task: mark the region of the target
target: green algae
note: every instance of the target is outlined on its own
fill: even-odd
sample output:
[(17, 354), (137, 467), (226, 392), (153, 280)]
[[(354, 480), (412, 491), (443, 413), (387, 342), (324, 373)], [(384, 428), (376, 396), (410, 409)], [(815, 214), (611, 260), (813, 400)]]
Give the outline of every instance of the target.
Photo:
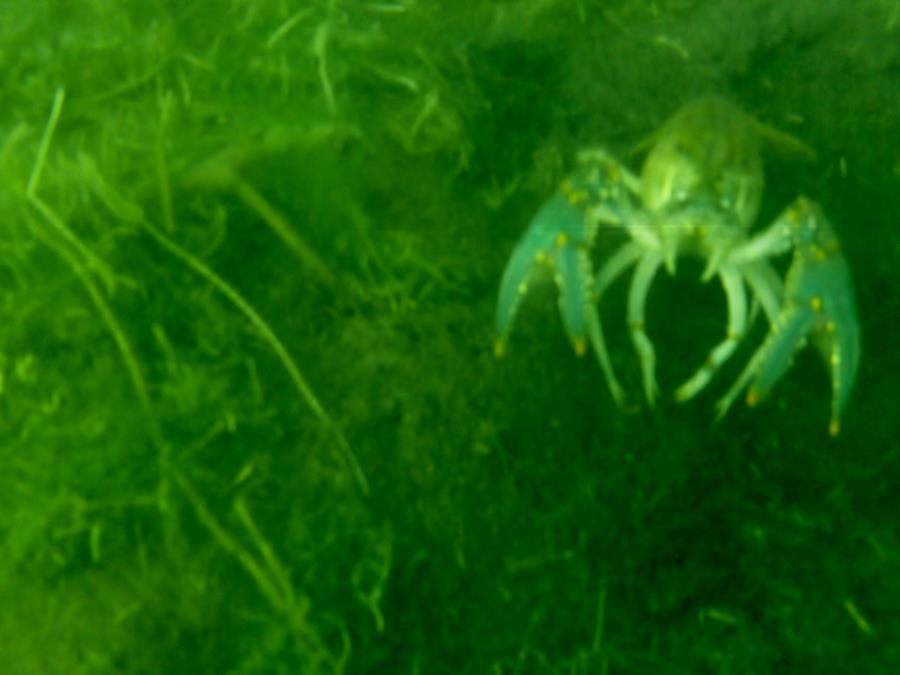
[[(897, 400), (898, 260), (896, 138), (900, 138), (895, 6), (883, 0), (861, 3), (521, 1), (480, 3), (217, 0), (201, 2), (6, 2), (0, 12), (0, 213), (0, 658), (9, 673), (781, 673), (885, 673), (900, 664)], [(806, 166), (772, 160), (763, 221), (801, 192), (822, 201), (840, 232), (854, 273), (864, 332), (864, 361), (842, 435), (832, 442), (825, 433), (829, 382), (814, 354), (804, 353), (767, 403), (713, 425), (715, 391), (689, 405), (618, 411), (605, 393), (599, 371), (568, 349), (550, 291), (529, 301), (503, 361), (491, 354), (491, 319), (500, 273), (517, 236), (584, 145), (603, 143), (624, 155), (684, 101), (709, 90), (728, 95), (761, 119), (812, 144), (821, 159)], [(671, 388), (722, 334), (722, 299), (686, 267), (654, 288), (647, 331), (659, 342), (661, 382)], [(614, 362), (630, 392), (639, 392), (639, 374), (624, 328), (623, 300), (611, 296), (604, 318)]]

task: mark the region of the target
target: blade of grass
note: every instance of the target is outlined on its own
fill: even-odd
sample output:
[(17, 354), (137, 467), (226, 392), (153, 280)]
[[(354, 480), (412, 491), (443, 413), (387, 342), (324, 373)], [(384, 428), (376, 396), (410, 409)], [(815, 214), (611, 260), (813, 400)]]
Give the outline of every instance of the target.
[(42, 215), (44, 222), (50, 225), (55, 237), (28, 217), (28, 224), (34, 234), (66, 262), (83, 286), (107, 330), (113, 338), (127, 371), (147, 424), (151, 439), (160, 452), (160, 472), (159, 505), (164, 509), (167, 502), (170, 449), (163, 439), (150, 399), (141, 367), (128, 339), (111, 308), (89, 272), (78, 256), (85, 260), (112, 288), (112, 275), (93, 253), (66, 225), (51, 207), (38, 197), (37, 192), (54, 133), (60, 117), (65, 97), (64, 88), (59, 88), (55, 95), (53, 104), (26, 190), (26, 199)]
[(49, 150), (62, 110), (65, 98), (65, 90), (61, 86), (56, 92), (48, 121), (45, 127), (36, 158), (26, 189), (26, 197), (35, 209), (41, 213), (45, 220), (55, 231), (63, 239), (78, 252), (101, 277), (107, 289), (111, 290), (114, 286), (114, 276), (102, 260), (96, 257), (90, 249), (82, 243), (49, 206), (37, 196), (37, 190), (44, 168)]
[[(342, 431), (327, 413), (304, 378), (291, 355), (271, 328), (252, 306), (229, 284), (200, 260), (185, 250), (155, 227), (143, 217), (138, 225), (161, 246), (219, 291), (247, 318), (275, 353), (299, 394), (322, 424), (334, 437), (338, 445), (339, 455), (363, 495), (369, 495), (368, 480)], [(157, 173), (162, 194), (171, 194), (162, 141), (158, 138)], [(267, 203), (263, 199), (262, 210), (255, 204), (257, 212), (281, 235), (290, 229), (277, 211), (271, 219), (266, 219)], [(164, 200), (164, 220), (170, 230), (175, 231), (175, 223), (170, 201)], [(240, 182), (252, 191), (241, 196), (250, 207), (254, 209), (253, 189)], [(232, 172), (228, 171), (229, 180), (233, 178)], [(313, 257), (313, 262), (318, 262), (317, 258)]]
[(364, 496), (369, 494), (368, 482), (344, 434), (324, 409), (303, 376), (287, 349), (268, 324), (249, 303), (229, 284), (201, 261), (182, 248), (144, 219), (140, 225), (145, 232), (166, 250), (207, 281), (228, 299), (249, 321), (271, 348), (283, 366), (301, 397), (326, 429), (331, 433), (337, 442), (341, 458)]
[(363, 494), (369, 495), (369, 483), (344, 434), (326, 411), (306, 381), (287, 349), (275, 333), (248, 301), (221, 277), (145, 220), (141, 224), (141, 228), (161, 246), (206, 280), (223, 295), (243, 314), (272, 349), (284, 368), (301, 397), (316, 417), (333, 436), (337, 442), (341, 457)]

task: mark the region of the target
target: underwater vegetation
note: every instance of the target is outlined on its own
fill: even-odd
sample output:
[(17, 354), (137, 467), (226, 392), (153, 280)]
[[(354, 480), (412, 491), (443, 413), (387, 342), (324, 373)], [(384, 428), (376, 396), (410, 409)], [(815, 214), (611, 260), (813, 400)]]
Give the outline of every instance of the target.
[[(516, 0), (476, 3), (407, 0), (8, 1), (0, 6), (0, 671), (14, 675), (469, 673), (886, 673), (900, 666), (900, 470), (896, 330), (900, 313), (900, 115), (898, 5), (892, 0), (788, 2), (769, 0)], [(758, 222), (769, 224), (801, 193), (817, 200), (833, 225), (853, 277), (863, 356), (838, 437), (827, 434), (830, 378), (810, 349), (800, 352), (765, 404), (750, 410), (738, 399), (720, 424), (712, 424), (713, 391), (681, 404), (670, 396), (722, 338), (727, 304), (718, 286), (698, 282), (704, 265), (687, 257), (655, 281), (646, 298), (646, 335), (656, 344), (660, 395), (654, 404), (615, 405), (596, 361), (573, 355), (558, 317), (554, 284), (535, 285), (522, 303), (504, 360), (493, 353), (495, 304), (504, 266), (531, 217), (570, 171), (580, 150), (601, 145), (628, 167), (640, 167), (643, 140), (684, 104), (712, 93), (811, 146), (817, 160), (768, 157)], [(627, 292), (618, 281), (598, 311), (610, 366), (626, 392), (640, 391), (645, 381), (623, 324)], [(767, 334), (762, 316), (716, 377), (734, 383)], [(600, 232), (594, 245), (609, 254), (621, 243)], [(786, 256), (772, 264), (782, 278), (792, 261)]]

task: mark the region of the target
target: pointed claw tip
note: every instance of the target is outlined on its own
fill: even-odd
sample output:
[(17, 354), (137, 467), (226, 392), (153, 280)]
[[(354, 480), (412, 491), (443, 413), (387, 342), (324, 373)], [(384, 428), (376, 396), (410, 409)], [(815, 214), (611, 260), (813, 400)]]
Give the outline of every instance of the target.
[(671, 276), (675, 275), (677, 270), (676, 261), (674, 254), (670, 255), (666, 255), (664, 262), (664, 266), (667, 273)]

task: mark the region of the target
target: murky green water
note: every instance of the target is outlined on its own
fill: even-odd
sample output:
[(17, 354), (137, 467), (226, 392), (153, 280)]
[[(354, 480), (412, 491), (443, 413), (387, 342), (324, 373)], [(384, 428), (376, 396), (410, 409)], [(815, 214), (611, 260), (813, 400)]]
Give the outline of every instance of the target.
[[(888, 673), (900, 666), (897, 401), (900, 234), (897, 227), (900, 149), (897, 2), (648, 2), (534, 1), (476, 3), (218, 0), (199, 2), (7, 2), (0, 10), (0, 210), (0, 308), (0, 660), (10, 674), (309, 673)], [(624, 410), (614, 404), (596, 362), (575, 356), (560, 320), (552, 283), (536, 286), (521, 308), (502, 360), (492, 354), (495, 303), (503, 267), (525, 227), (587, 146), (603, 146), (637, 171), (643, 142), (685, 101), (713, 92), (816, 149), (814, 162), (768, 154), (760, 228), (800, 194), (818, 200), (834, 223), (851, 269), (862, 334), (862, 362), (839, 437), (828, 437), (830, 376), (814, 349), (804, 349), (767, 401), (715, 423), (715, 405), (766, 335), (763, 312), (723, 372), (693, 402), (677, 404), (671, 395), (723, 336), (727, 312), (720, 288), (698, 281), (703, 266), (686, 258), (675, 276), (659, 275), (647, 300), (646, 331), (657, 347), (660, 401), (648, 410), (626, 321), (627, 281), (612, 286), (600, 309), (611, 361), (627, 394)], [(597, 266), (618, 246), (617, 233), (603, 233), (592, 254)]]

